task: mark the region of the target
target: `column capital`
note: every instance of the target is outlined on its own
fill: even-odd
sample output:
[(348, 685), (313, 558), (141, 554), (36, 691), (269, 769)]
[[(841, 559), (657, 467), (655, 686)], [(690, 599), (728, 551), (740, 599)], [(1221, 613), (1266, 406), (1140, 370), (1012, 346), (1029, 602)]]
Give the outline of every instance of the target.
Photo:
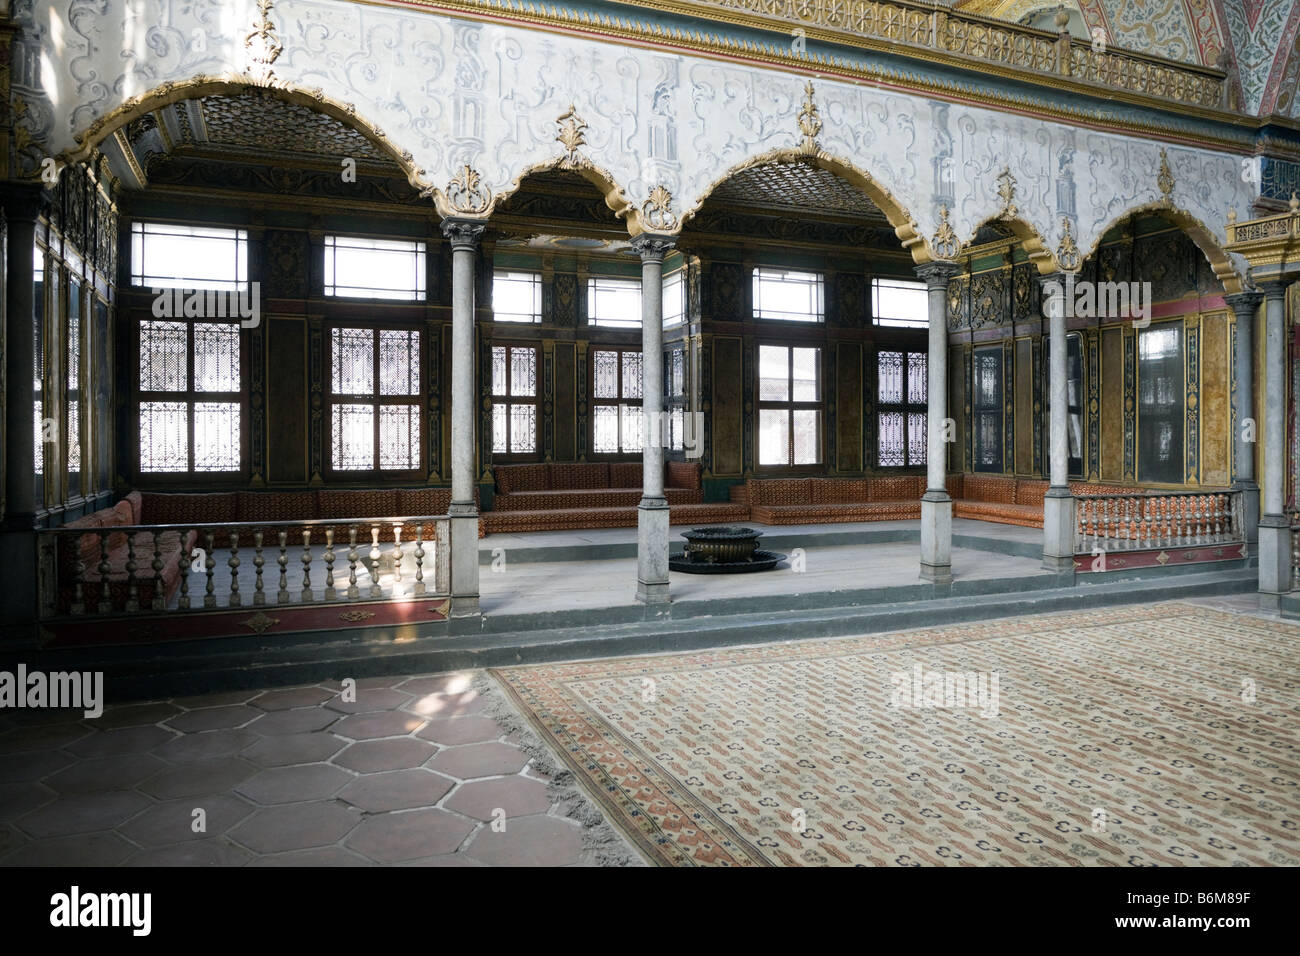
[(945, 260), (935, 260), (915, 267), (914, 271), (919, 278), (926, 282), (928, 288), (932, 290), (937, 288), (945, 290), (951, 278), (962, 271), (961, 264)]
[(1255, 283), (1262, 291), (1264, 298), (1272, 300), (1280, 300), (1284, 298), (1287, 290), (1295, 279), (1280, 277), (1254, 278)]
[(665, 256), (675, 248), (677, 237), (663, 234), (643, 233), (631, 239), (631, 245), (643, 262), (662, 262)]
[(483, 220), (459, 218), (447, 218), (442, 221), (441, 228), (443, 235), (449, 242), (453, 250), (467, 250), (472, 251), (478, 246), (485, 230), (486, 224)]
[(1238, 293), (1226, 294), (1224, 300), (1234, 312), (1238, 318), (1245, 317), (1249, 318), (1253, 316), (1259, 305), (1264, 298), (1264, 293), (1255, 289)]

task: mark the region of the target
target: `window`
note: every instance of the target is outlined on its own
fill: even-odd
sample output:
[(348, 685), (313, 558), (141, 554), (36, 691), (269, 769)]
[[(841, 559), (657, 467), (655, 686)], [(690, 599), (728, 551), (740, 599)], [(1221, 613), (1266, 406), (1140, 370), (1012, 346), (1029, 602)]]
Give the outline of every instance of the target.
[(1181, 328), (1179, 324), (1168, 323), (1163, 326), (1140, 330), (1138, 341), (1138, 476), (1140, 481), (1174, 484), (1183, 483), (1184, 439), (1184, 382)]
[(756, 268), (753, 273), (753, 309), (755, 318), (789, 321), (822, 321), (824, 317), (824, 282), (821, 274), (765, 268)]
[(538, 323), (542, 320), (542, 291), (541, 276), (535, 273), (495, 270), (493, 276), (492, 302), (494, 321)]
[(399, 300), (421, 300), (425, 298), (426, 254), (425, 243), (411, 240), (386, 240), (326, 235), (324, 243), (324, 295), (330, 296)]
[(927, 357), (925, 353), (890, 351), (880, 351), (877, 356), (878, 406), (878, 467), (899, 467), (923, 465), (927, 459), (927, 444), (926, 440), (928, 397), (927, 390)]
[(67, 287), (66, 356), (66, 378), (65, 413), (67, 495), (74, 496), (82, 494), (82, 487), (82, 377), (81, 356), (85, 351), (82, 346), (83, 325), (82, 320), (82, 286), (75, 280), (70, 280)]
[(974, 472), (1003, 472), (1002, 348), (981, 349), (973, 352), (972, 398)]
[(928, 327), (928, 292), (925, 283), (904, 280), (872, 278), (872, 314), (874, 323), (883, 326), (921, 328)]
[(241, 291), (248, 278), (248, 242), (246, 230), (183, 226), (136, 222), (132, 224), (132, 284), (138, 287), (230, 290)]
[(663, 278), (663, 294), (662, 303), (663, 323), (664, 327), (679, 325), (686, 319), (686, 295), (685, 270), (679, 270)]
[(493, 455), (530, 454), (537, 452), (537, 351), (536, 347), (494, 346), (492, 350), (493, 440)]
[[(667, 412), (668, 428), (668, 446), (670, 450), (679, 451), (686, 449), (684, 429), (686, 400), (685, 387), (685, 349), (675, 348), (665, 355), (665, 369), (664, 378), (666, 395), (664, 407)], [(696, 436), (691, 436), (693, 447), (697, 440)]]
[(593, 435), (592, 450), (598, 454), (639, 453), (642, 449), (642, 355), (639, 351), (607, 350), (591, 351), (593, 411), (592, 428)]
[(641, 280), (602, 277), (588, 279), (588, 315), (590, 324), (598, 326), (636, 328), (641, 327)]
[(422, 461), (421, 420), (421, 343), (419, 331), (351, 328), (331, 329), (331, 465), (334, 471), (363, 472), (410, 472), (419, 469)]
[(759, 464), (765, 466), (793, 466), (820, 463), (821, 425), (820, 349), (761, 345), (759, 349)]
[(187, 473), (236, 472), (242, 469), (241, 412), (241, 345), (239, 324), (149, 320), (140, 322), (139, 377), (139, 469), (141, 473)]

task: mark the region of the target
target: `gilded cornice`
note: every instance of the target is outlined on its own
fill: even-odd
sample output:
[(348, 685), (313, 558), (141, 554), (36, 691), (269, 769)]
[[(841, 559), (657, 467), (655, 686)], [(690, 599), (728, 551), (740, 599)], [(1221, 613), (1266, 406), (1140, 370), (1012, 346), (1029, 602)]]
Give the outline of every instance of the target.
[[(998, 63), (944, 55), (935, 50), (821, 30), (776, 18), (768, 19), (683, 0), (607, 0), (634, 6), (791, 37), (794, 25), (803, 29), (808, 40), (915, 60), (917, 69), (897, 68), (866, 63), (855, 57), (797, 49), (787, 40), (772, 42), (733, 37), (709, 31), (519, 0), (352, 0), (369, 5), (424, 9), (462, 18), (518, 24), (589, 39), (595, 37), (797, 73), (870, 84), (938, 99), (995, 109), (1104, 131), (1136, 133), (1174, 143), (1239, 152), (1253, 149), (1253, 132), (1263, 124), (1259, 118), (1167, 99), (1058, 75), (1012, 68)], [(1097, 101), (1096, 107), (1048, 102), (1038, 96), (1003, 91), (988, 92), (987, 76), (1040, 87), (1044, 96), (1064, 92)], [(936, 77), (923, 69), (924, 64), (947, 66), (973, 75), (969, 81)], [(1119, 103), (1164, 114), (1159, 119), (1119, 115), (1107, 105)], [(1240, 129), (1239, 136), (1192, 127), (1188, 119)], [(1187, 65), (1187, 69), (1215, 75), (1218, 71)], [(1136, 59), (1163, 62), (1140, 54), (1125, 54)]]

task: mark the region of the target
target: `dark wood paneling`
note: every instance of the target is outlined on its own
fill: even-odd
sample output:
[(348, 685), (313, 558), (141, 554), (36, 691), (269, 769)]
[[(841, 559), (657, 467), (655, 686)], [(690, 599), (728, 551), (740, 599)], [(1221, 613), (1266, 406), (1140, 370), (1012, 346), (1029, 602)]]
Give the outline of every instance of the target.
[(267, 346), (266, 405), (267, 465), (268, 481), (272, 483), (304, 483), (309, 479), (307, 444), (308, 415), (307, 411), (306, 326), (302, 320), (267, 319)]
[(1101, 331), (1101, 355), (1100, 474), (1101, 480), (1123, 481), (1124, 406), (1123, 369), (1123, 333), (1120, 327), (1112, 327)]
[(556, 342), (554, 348), (555, 379), (554, 384), (554, 453), (556, 461), (573, 461), (577, 459), (576, 420), (576, 351), (574, 343)]
[(840, 343), (836, 345), (837, 433), (837, 469), (841, 472), (859, 472), (863, 469), (862, 456), (862, 376), (861, 347), (855, 343)]
[(713, 341), (713, 426), (712, 433), (713, 467), (715, 476), (741, 476), (743, 469), (742, 450), (744, 401), (741, 341), (736, 338), (715, 337)]
[(1015, 473), (1020, 476), (1033, 474), (1033, 388), (1032, 343), (1029, 338), (1015, 340), (1015, 383), (1014, 387), (1015, 455)]

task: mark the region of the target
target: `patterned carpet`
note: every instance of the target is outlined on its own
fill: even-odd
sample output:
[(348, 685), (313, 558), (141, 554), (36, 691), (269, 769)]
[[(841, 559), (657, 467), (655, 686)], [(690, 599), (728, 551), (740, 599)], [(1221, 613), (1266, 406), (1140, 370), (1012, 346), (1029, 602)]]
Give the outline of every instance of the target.
[(1300, 865), (1300, 626), (1190, 605), (1170, 604), (1018, 618), (849, 639), (807, 641), (685, 654), (499, 669), (492, 672), (646, 857), (659, 864), (689, 866), (818, 865)]

